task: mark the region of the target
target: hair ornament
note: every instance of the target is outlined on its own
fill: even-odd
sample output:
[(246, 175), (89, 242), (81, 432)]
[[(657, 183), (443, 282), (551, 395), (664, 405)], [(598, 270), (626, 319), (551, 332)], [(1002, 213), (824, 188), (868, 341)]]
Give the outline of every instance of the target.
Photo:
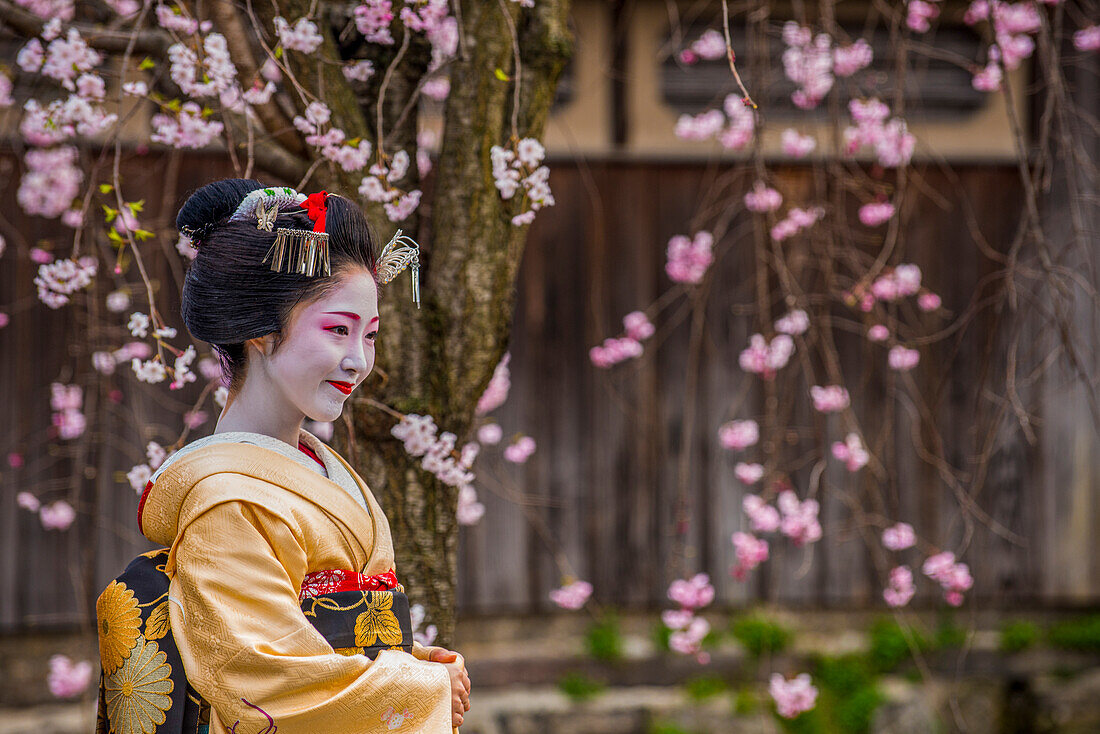
[(188, 245), (196, 249), (202, 240), (208, 237), (214, 226), (213, 223), (206, 223), (199, 227), (192, 227), (184, 226), (179, 228), (180, 234), (188, 240)]
[[(247, 221), (250, 217), (258, 215), (258, 210), (262, 208), (267, 215), (273, 205), (277, 212), (281, 208), (298, 207), (307, 197), (290, 187), (271, 187), (252, 191), (245, 197), (233, 214), (229, 216), (229, 221)], [(269, 227), (261, 227), (258, 223), (258, 228), (265, 229), (271, 231)]]
[(287, 189), (296, 195), (302, 197), (298, 204), (314, 223), (314, 229), (310, 231), (280, 227), (276, 231), (276, 238), (264, 258), (263, 263), (271, 262), (270, 267), (272, 271), (298, 274), (310, 277), (317, 275), (331, 276), (328, 246), (328, 235), (325, 231), (328, 193), (324, 191), (305, 196)]
[(415, 304), (420, 308), (419, 273), (419, 245), (411, 238), (403, 235), (402, 230), (398, 229), (391, 240), (386, 244), (381, 253), (376, 267), (375, 274), (381, 284), (388, 284), (407, 268), (411, 268), (412, 290), (412, 297)]

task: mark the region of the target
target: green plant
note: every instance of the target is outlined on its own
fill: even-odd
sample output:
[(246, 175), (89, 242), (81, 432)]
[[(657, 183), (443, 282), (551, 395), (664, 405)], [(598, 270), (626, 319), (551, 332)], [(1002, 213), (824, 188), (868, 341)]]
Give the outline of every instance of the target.
[(605, 662), (614, 662), (622, 659), (622, 637), (617, 617), (611, 613), (607, 613), (591, 625), (585, 633), (585, 646), (589, 655), (597, 660)]
[(757, 710), (760, 703), (754, 690), (748, 686), (737, 689), (733, 699), (733, 711), (735, 715), (742, 716), (750, 714)]
[(699, 676), (694, 677), (685, 682), (685, 689), (688, 695), (692, 700), (699, 701), (706, 700), (722, 693), (728, 690), (728, 683), (721, 677), (710, 675)]
[(945, 616), (940, 619), (935, 632), (933, 643), (934, 649), (950, 649), (961, 648), (966, 643), (967, 631), (963, 628), (955, 624), (953, 618), (949, 616)]
[(1047, 634), (1052, 645), (1059, 648), (1087, 652), (1100, 652), (1100, 613), (1075, 619), (1064, 621), (1053, 626)]
[(670, 651), (669, 641), (673, 632), (663, 622), (659, 621), (654, 626), (652, 632), (652, 639), (659, 650), (666, 651)]
[(781, 626), (759, 615), (754, 614), (741, 617), (735, 620), (732, 625), (732, 633), (752, 657), (760, 657), (766, 653), (776, 653), (785, 649), (789, 642), (791, 636), (790, 632)]
[(835, 657), (823, 657), (816, 662), (813, 677), (820, 690), (818, 708), (822, 724), (826, 731), (848, 734), (863, 734), (869, 731), (875, 711), (881, 703), (882, 698), (875, 685), (876, 676), (868, 655), (849, 654)]
[(1039, 628), (1032, 622), (1021, 620), (1005, 622), (1002, 626), (999, 646), (1000, 650), (1006, 653), (1014, 653), (1022, 651), (1034, 645), (1039, 638)]
[(879, 691), (873, 685), (869, 684), (858, 688), (843, 697), (838, 698), (833, 706), (833, 717), (835, 721), (837, 731), (847, 734), (864, 734), (870, 731), (875, 712), (883, 700)]
[(841, 695), (849, 695), (872, 684), (874, 679), (874, 674), (865, 656), (854, 654), (840, 656), (820, 658), (816, 663), (813, 676), (816, 683), (821, 687), (835, 692)]
[(655, 721), (648, 726), (647, 730), (647, 734), (692, 734), (690, 731), (673, 722), (663, 721)]
[(869, 657), (875, 669), (879, 671), (891, 671), (911, 657), (910, 639), (919, 650), (927, 650), (929, 646), (923, 635), (915, 627), (909, 627), (907, 631), (891, 619), (885, 618), (874, 623), (870, 630), (870, 642)]
[(601, 681), (593, 679), (579, 672), (574, 671), (566, 674), (559, 679), (557, 683), (559, 689), (574, 702), (582, 702), (593, 698), (604, 690), (605, 684)]

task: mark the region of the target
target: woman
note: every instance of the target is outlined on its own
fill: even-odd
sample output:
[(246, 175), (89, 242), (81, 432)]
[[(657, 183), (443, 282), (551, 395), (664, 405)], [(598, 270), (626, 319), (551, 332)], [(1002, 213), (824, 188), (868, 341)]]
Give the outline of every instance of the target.
[(201, 733), (208, 719), (210, 732), (304, 734), (389, 731), (451, 732), (469, 708), (469, 683), (461, 655), (412, 643), (407, 600), (396, 580), (389, 524), (367, 486), (341, 457), (301, 427), (303, 420), (332, 421), (340, 416), (344, 402), (372, 371), (379, 328), (377, 273), (395, 271), (392, 258), (380, 263), (365, 217), (351, 201), (321, 193), (305, 197), (290, 189), (264, 187), (256, 181), (236, 179), (210, 183), (193, 194), (178, 213), (177, 228), (192, 239), (198, 253), (186, 276), (181, 313), (188, 330), (220, 353), (230, 393), (213, 435), (183, 447), (158, 469), (140, 501), (139, 522), (143, 535), (166, 548), (140, 557), (102, 595), (97, 606), (103, 674), (100, 729), (123, 734)]

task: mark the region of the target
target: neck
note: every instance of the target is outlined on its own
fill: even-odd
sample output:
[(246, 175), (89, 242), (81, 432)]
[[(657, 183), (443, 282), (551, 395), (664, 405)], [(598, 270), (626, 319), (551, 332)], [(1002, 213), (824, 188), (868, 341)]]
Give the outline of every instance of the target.
[(300, 412), (281, 410), (270, 397), (258, 394), (256, 388), (249, 389), (249, 382), (247, 379), (240, 391), (229, 399), (219, 418), (214, 433), (241, 431), (257, 433), (275, 438), (297, 448), (299, 434), (304, 417)]

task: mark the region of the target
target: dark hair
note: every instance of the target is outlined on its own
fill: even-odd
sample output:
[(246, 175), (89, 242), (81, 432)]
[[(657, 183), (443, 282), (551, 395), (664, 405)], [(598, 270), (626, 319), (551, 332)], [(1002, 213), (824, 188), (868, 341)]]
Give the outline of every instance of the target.
[[(340, 196), (328, 196), (326, 220), (331, 276), (312, 277), (271, 271), (268, 264), (262, 262), (276, 235), (257, 228), (255, 217), (245, 221), (227, 221), (248, 193), (266, 186), (252, 179), (226, 179), (207, 184), (191, 194), (178, 213), (175, 224), (180, 231), (198, 232), (197, 253), (186, 274), (182, 295), (181, 314), (187, 328), (195, 338), (210, 343), (219, 354), (232, 391), (240, 387), (246, 373), (246, 341), (275, 333), (277, 347), (294, 306), (321, 298), (337, 284), (339, 274), (357, 266), (374, 273), (377, 256), (376, 241), (363, 212), (352, 202)], [(313, 224), (304, 210), (281, 210), (274, 228), (313, 230)]]

